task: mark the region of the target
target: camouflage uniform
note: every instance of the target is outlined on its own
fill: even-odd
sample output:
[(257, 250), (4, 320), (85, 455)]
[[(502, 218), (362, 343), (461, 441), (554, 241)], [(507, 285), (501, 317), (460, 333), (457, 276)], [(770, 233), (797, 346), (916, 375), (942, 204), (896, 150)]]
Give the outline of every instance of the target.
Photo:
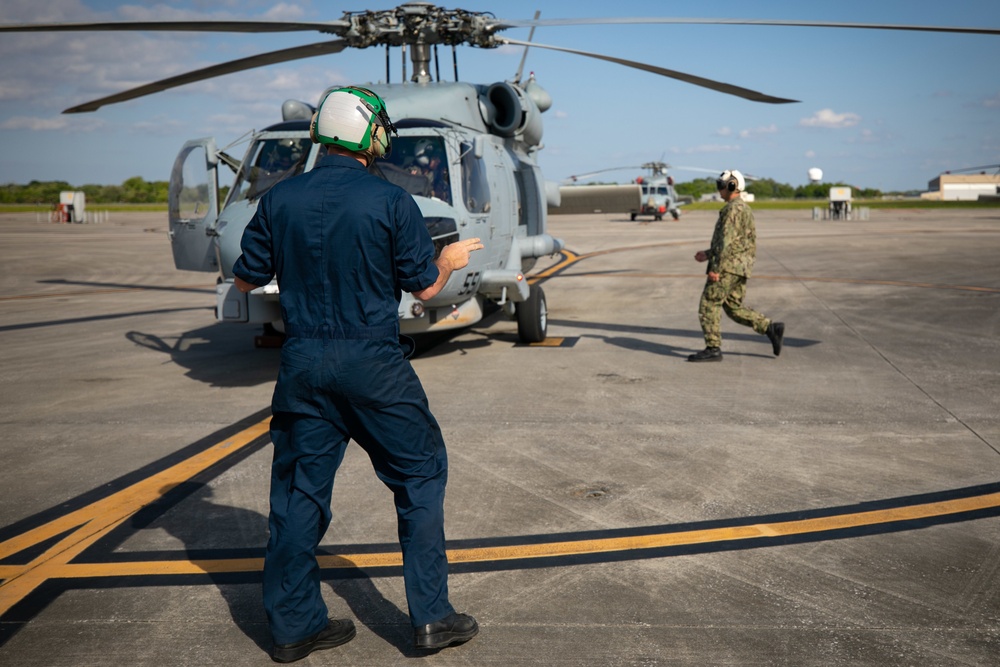
[(747, 282), (750, 277), (755, 259), (756, 237), (753, 212), (741, 197), (734, 197), (721, 210), (714, 231), (710, 249), (705, 253), (709, 256), (707, 272), (718, 273), (721, 278), (716, 282), (707, 281), (699, 304), (699, 318), (707, 347), (721, 348), (721, 313), (722, 309), (735, 322), (752, 328), (759, 334), (766, 335), (771, 321), (763, 315), (743, 305)]

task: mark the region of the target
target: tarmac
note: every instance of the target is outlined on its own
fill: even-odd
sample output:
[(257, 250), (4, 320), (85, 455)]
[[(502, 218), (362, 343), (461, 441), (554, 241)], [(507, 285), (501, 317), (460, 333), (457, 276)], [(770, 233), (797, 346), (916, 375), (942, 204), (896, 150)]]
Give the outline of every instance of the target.
[[(412, 650), (391, 499), (359, 447), (351, 445), (334, 487), (334, 522), (322, 545), (323, 591), (333, 616), (354, 619), (359, 635), (348, 645), (310, 655), (301, 665), (648, 666), (661, 665), (986, 666), (1000, 661), (1000, 209), (902, 209), (872, 210), (868, 220), (816, 221), (809, 211), (757, 211), (758, 257), (746, 304), (787, 325), (784, 349), (776, 358), (766, 338), (724, 319), (723, 363), (692, 364), (685, 357), (704, 347), (696, 312), (705, 270), (692, 256), (709, 245), (715, 212), (686, 212), (679, 222), (646, 222), (605, 214), (551, 217), (550, 232), (566, 241), (566, 253), (541, 260), (530, 273), (547, 294), (549, 345), (520, 345), (514, 322), (495, 315), (424, 350), (413, 362), (449, 444), (450, 470), (446, 514), (452, 603), (479, 619), (481, 634), (465, 645), (427, 654)], [(102, 224), (54, 225), (31, 214), (0, 215), (0, 479), (0, 664), (7, 666), (268, 665), (270, 641), (259, 586), (267, 513), (269, 404), (280, 351), (254, 348), (255, 327), (214, 321), (214, 275), (174, 271), (163, 213), (113, 213)]]

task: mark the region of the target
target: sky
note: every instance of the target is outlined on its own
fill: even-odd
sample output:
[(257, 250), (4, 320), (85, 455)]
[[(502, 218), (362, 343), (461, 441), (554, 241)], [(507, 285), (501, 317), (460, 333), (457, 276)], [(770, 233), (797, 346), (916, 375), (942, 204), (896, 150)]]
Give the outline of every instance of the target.
[[(809, 183), (808, 169), (821, 168), (824, 180), (889, 191), (927, 190), (928, 182), (945, 171), (1000, 163), (1000, 36), (873, 30), (760, 26), (638, 24), (540, 27), (533, 41), (653, 64), (802, 102), (782, 105), (756, 103), (619, 65), (565, 53), (531, 48), (525, 66), (551, 95), (555, 104), (543, 115), (544, 133), (538, 160), (546, 179), (559, 181), (575, 174), (663, 160), (680, 182), (706, 175), (683, 168), (735, 169), (795, 186)], [(272, 35), (154, 32), (3, 33), (0, 47), (0, 184), (63, 180), (73, 185), (120, 183), (136, 175), (150, 181), (168, 180), (174, 158), (186, 140), (213, 136), (221, 148), (279, 120), (281, 103), (288, 98), (316, 103), (321, 92), (331, 85), (385, 81), (384, 47), (305, 59), (220, 77), (82, 114), (61, 114), (63, 109), (152, 81), (237, 58), (334, 38), (307, 31)], [(600, 17), (666, 17), (804, 20), (1000, 28), (1000, 3), (995, 0), (839, 0), (835, 2), (770, 1), (716, 4), (679, 0), (636, 0), (622, 4), (587, 1), (457, 0), (442, 7), (488, 12), (505, 19), (529, 19), (541, 8), (541, 19)], [(207, 19), (339, 21), (344, 11), (390, 9), (400, 2), (319, 0), (194, 0), (175, 2), (88, 0), (4, 0), (0, 23)], [(511, 79), (517, 71), (523, 48), (482, 49), (462, 46), (457, 50), (460, 79), (485, 84)], [(605, 174), (602, 179), (626, 182), (642, 172), (635, 169)], [(451, 80), (450, 52), (442, 47), (442, 77)], [(392, 81), (399, 82), (401, 53), (392, 50)], [(513, 39), (528, 40), (527, 27), (502, 32)]]

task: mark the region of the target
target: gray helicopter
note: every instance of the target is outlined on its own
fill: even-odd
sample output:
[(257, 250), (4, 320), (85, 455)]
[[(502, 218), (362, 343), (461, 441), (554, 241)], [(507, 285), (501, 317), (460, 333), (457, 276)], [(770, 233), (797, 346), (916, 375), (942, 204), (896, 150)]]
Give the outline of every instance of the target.
[[(494, 304), (517, 321), (519, 338), (526, 342), (541, 342), (547, 335), (547, 306), (543, 289), (525, 277), (539, 258), (562, 252), (563, 242), (547, 234), (547, 212), (563, 203), (558, 182), (544, 180), (536, 158), (542, 146), (542, 114), (553, 104), (550, 96), (532, 76), (523, 81), (524, 57), (515, 78), (486, 85), (458, 82), (455, 48), (460, 45), (487, 48), (511, 45), (554, 50), (615, 63), (757, 102), (779, 104), (796, 101), (636, 61), (532, 42), (534, 27), (631, 23), (738, 24), (841, 28), (869, 28), (1000, 34), (996, 29), (819, 22), (649, 17), (538, 20), (500, 20), (490, 13), (442, 8), (426, 2), (410, 2), (388, 10), (348, 12), (334, 21), (252, 21), (202, 20), (16, 24), (0, 25), (0, 32), (99, 31), (179, 31), (255, 33), (317, 31), (338, 38), (242, 58), (171, 77), (66, 109), (63, 113), (80, 113), (214, 77), (298, 59), (339, 53), (346, 49), (385, 46), (387, 58), (392, 47), (408, 50), (414, 73), (406, 83), (405, 58), (401, 83), (364, 84), (384, 99), (398, 130), (390, 157), (376, 161), (374, 172), (408, 190), (415, 197), (437, 246), (475, 236), (485, 243), (464, 271), (455, 273), (436, 298), (423, 302), (404, 294), (398, 310), (401, 333), (419, 334), (471, 326)], [(169, 199), (170, 236), (176, 267), (218, 273), (217, 318), (223, 321), (263, 324), (266, 332), (281, 332), (280, 289), (276, 282), (244, 295), (234, 288), (231, 267), (238, 256), (240, 239), (260, 197), (276, 183), (311, 169), (318, 157), (318, 147), (309, 140), (308, 125), (314, 106), (293, 99), (282, 104), (282, 121), (253, 134), (246, 152), (240, 160), (219, 149), (212, 137), (189, 142), (182, 148), (172, 169)], [(437, 48), (452, 46), (455, 82), (441, 81)], [(499, 36), (504, 29), (532, 28), (527, 42)], [(222, 164), (236, 172), (230, 189), (220, 188)], [(641, 183), (628, 187), (627, 202), (642, 202)], [(587, 208), (587, 195), (577, 191), (569, 204)]]
[[(398, 132), (389, 155), (374, 162), (371, 171), (409, 191), (419, 205), (437, 249), (465, 237), (483, 238), (485, 247), (474, 255), (465, 271), (453, 276), (439, 295), (425, 303), (404, 292), (398, 310), (401, 333), (415, 335), (474, 325), (483, 317), (489, 301), (517, 320), (520, 340), (539, 343), (546, 337), (547, 309), (542, 286), (530, 284), (525, 275), (540, 257), (561, 252), (564, 243), (546, 233), (546, 210), (551, 197), (533, 155), (542, 137), (539, 116), (551, 102), (533, 78), (519, 86), (502, 81), (485, 87), (461, 83), (436, 83), (427, 87), (385, 84), (365, 86), (386, 100)], [(267, 330), (282, 331), (278, 286), (275, 282), (245, 295), (234, 288), (231, 266), (240, 253), (242, 233), (263, 193), (276, 183), (312, 168), (321, 148), (309, 139), (309, 120), (314, 110), (311, 105), (291, 100), (283, 105), (283, 121), (256, 133), (244, 158), (236, 165), (236, 176), (218, 215), (218, 166), (226, 161), (211, 138), (188, 142), (178, 156), (171, 175), (169, 213), (174, 259), (178, 269), (219, 272), (221, 279), (217, 287), (217, 316), (219, 320), (265, 324)]]
[[(563, 181), (564, 187), (560, 189), (562, 197), (568, 201), (586, 200), (589, 192), (609, 194), (615, 192), (621, 193), (623, 198), (616, 207), (604, 208), (604, 212), (624, 212), (630, 214), (630, 220), (635, 221), (639, 215), (651, 215), (655, 221), (661, 221), (668, 212), (675, 221), (681, 217), (680, 205), (690, 202), (690, 198), (679, 196), (674, 187), (674, 179), (669, 173), (670, 169), (718, 174), (723, 170), (694, 167), (674, 167), (662, 161), (653, 161), (637, 166), (615, 167), (572, 176)], [(579, 182), (609, 172), (640, 169), (649, 171), (649, 175), (636, 177), (631, 185), (622, 186), (578, 185)]]

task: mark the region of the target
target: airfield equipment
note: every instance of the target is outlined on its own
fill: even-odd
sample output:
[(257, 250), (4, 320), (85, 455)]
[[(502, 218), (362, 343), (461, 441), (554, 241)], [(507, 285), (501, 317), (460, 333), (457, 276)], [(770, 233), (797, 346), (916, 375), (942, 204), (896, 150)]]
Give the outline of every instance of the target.
[(830, 188), (829, 195), (829, 215), (831, 219), (850, 219), (851, 215), (852, 193), (852, 189), (848, 186), (835, 186)]
[[(559, 206), (559, 187), (543, 179), (536, 160), (542, 137), (541, 114), (551, 106), (551, 98), (532, 76), (523, 82), (520, 69), (512, 80), (485, 84), (458, 83), (456, 48), (459, 44), (490, 49), (507, 44), (565, 52), (627, 66), (757, 102), (780, 104), (796, 101), (648, 64), (590, 52), (501, 37), (498, 33), (511, 28), (604, 24), (734, 24), (841, 28), (866, 28), (988, 34), (1000, 34), (999, 29), (791, 21), (675, 18), (662, 17), (504, 20), (487, 13), (445, 9), (426, 2), (410, 2), (388, 10), (345, 12), (339, 21), (180, 20), (0, 25), (0, 32), (97, 31), (183, 31), (251, 33), (317, 31), (337, 38), (243, 58), (164, 79), (66, 109), (64, 113), (86, 112), (179, 86), (253, 68), (315, 56), (335, 54), (349, 48), (398, 47), (409, 51), (413, 72), (409, 83), (367, 85), (385, 100), (400, 132), (391, 155), (375, 164), (382, 175), (413, 193), (437, 244), (478, 235), (486, 247), (474, 255), (465, 271), (454, 274), (438, 296), (424, 303), (405, 295), (399, 309), (401, 331), (415, 333), (472, 325), (481, 318), (487, 301), (495, 302), (518, 321), (519, 336), (526, 341), (541, 341), (546, 335), (547, 308), (541, 287), (528, 284), (524, 274), (539, 257), (560, 252), (564, 244), (546, 233), (547, 206)], [(281, 326), (276, 283), (255, 290), (244, 298), (232, 286), (231, 266), (239, 254), (239, 240), (260, 196), (276, 183), (312, 167), (320, 150), (308, 138), (308, 121), (315, 107), (292, 99), (282, 106), (283, 121), (255, 134), (242, 161), (218, 149), (211, 138), (186, 143), (174, 164), (170, 192), (170, 234), (177, 268), (219, 272), (218, 315), (219, 319)], [(429, 178), (410, 163), (427, 140), (438, 147), (444, 173)], [(437, 46), (452, 46), (456, 82), (442, 83), (437, 67)], [(218, 169), (222, 163), (236, 171), (236, 180), (222, 202)], [(654, 216), (671, 209), (669, 204), (653, 204)]]
[(60, 194), (60, 200), (52, 212), (52, 222), (71, 223), (85, 223), (87, 220), (86, 209), (86, 200), (85, 193), (81, 191), (62, 191)]

